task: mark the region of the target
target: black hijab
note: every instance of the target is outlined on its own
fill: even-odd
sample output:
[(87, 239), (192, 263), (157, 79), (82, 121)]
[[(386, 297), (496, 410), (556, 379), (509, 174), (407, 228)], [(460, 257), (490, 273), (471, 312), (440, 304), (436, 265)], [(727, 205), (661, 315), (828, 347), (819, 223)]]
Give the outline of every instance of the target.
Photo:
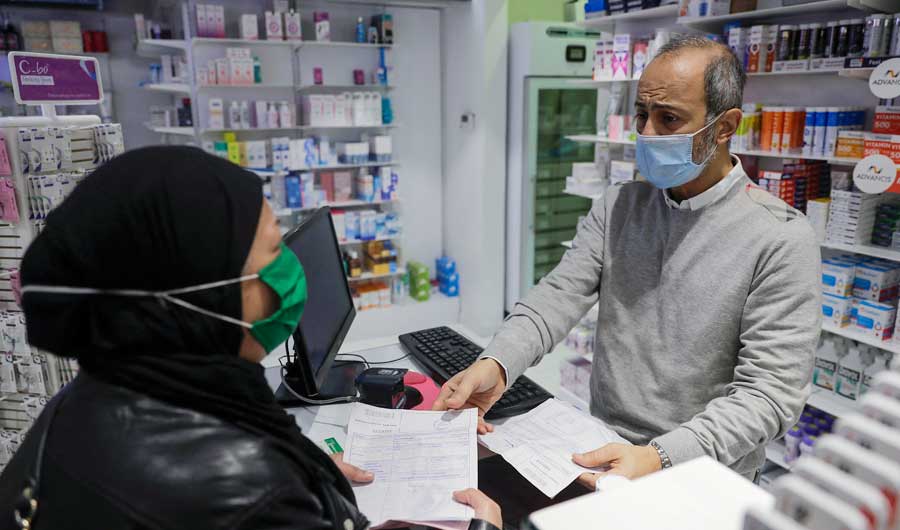
[[(21, 271), (22, 287), (34, 284), (118, 289), (167, 290), (240, 277), (256, 231), (263, 200), (260, 178), (231, 163), (191, 147), (153, 147), (130, 151), (103, 165), (79, 184), (70, 196), (48, 216), (46, 227), (25, 253)], [(157, 299), (94, 295), (50, 294), (29, 291), (23, 300), (29, 343), (57, 355), (76, 358), (83, 370), (98, 378), (179, 406), (208, 413), (272, 440), (309, 475), (310, 480), (332, 482), (343, 496), (354, 502), (352, 488), (330, 459), (301, 433), (294, 420), (275, 400), (261, 366), (238, 357), (243, 331), (237, 326)], [(241, 320), (242, 308), (240, 283), (179, 296), (193, 304)]]

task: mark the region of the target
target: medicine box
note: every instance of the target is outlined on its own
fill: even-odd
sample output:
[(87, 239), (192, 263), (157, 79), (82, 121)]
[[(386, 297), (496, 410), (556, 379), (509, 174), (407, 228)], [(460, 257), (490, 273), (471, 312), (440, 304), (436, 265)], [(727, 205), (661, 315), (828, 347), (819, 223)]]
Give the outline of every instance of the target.
[(877, 340), (886, 341), (892, 338), (894, 329), (894, 325), (896, 318), (896, 308), (892, 306), (875, 303), (863, 300), (859, 305), (856, 326)]
[(878, 264), (870, 263), (857, 265), (853, 285), (853, 295), (865, 300), (878, 301), (886, 301), (895, 298), (897, 293), (895, 280), (896, 276), (895, 272), (891, 269)]
[(822, 304), (822, 311), (825, 322), (838, 327), (845, 327), (850, 325), (850, 318), (853, 307), (852, 298), (833, 295), (827, 293), (823, 293)]
[(752, 26), (747, 41), (747, 58), (746, 71), (750, 73), (755, 73), (764, 71), (766, 62), (766, 34), (764, 26)]
[(257, 15), (253, 14), (243, 14), (241, 17), (241, 38), (247, 40), (258, 40), (259, 36)]
[[(877, 133), (896, 135), (900, 134), (900, 106), (876, 106), (875, 115), (872, 130), (872, 132)], [(894, 31), (898, 31), (896, 28)]]
[(631, 54), (631, 34), (615, 34), (613, 41), (612, 74), (612, 79), (617, 80), (629, 80), (632, 76), (631, 69), (632, 65)]
[(863, 131), (852, 131), (847, 130), (843, 131), (839, 131), (836, 147), (835, 156), (849, 158), (861, 158), (864, 156), (865, 134)]
[(823, 293), (844, 297), (848, 297), (853, 294), (855, 271), (856, 267), (854, 265), (840, 262), (836, 260), (824, 260), (822, 266), (821, 284)]

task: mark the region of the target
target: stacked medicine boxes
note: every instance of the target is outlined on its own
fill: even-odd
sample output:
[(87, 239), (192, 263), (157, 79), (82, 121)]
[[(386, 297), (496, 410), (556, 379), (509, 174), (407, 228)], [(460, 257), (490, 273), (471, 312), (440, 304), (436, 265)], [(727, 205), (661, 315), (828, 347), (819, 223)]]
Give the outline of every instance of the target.
[(408, 271), (410, 283), (410, 296), (417, 301), (429, 301), (431, 288), (430, 277), (430, 273), (428, 267), (420, 262), (410, 261), (408, 264)]
[(834, 243), (854, 245), (868, 242), (875, 222), (876, 209), (880, 201), (879, 196), (858, 192), (833, 190), (831, 200), (829, 216), (826, 231), (826, 241)]
[(827, 322), (837, 327), (855, 325), (857, 329), (879, 341), (886, 341), (892, 338), (896, 320), (898, 289), (900, 281), (900, 264), (880, 259), (849, 255), (842, 255), (837, 257), (824, 260), (822, 268), (823, 314)]
[(436, 269), (440, 292), (449, 297), (455, 297), (459, 295), (459, 275), (457, 271), (456, 261), (446, 256), (436, 259)]

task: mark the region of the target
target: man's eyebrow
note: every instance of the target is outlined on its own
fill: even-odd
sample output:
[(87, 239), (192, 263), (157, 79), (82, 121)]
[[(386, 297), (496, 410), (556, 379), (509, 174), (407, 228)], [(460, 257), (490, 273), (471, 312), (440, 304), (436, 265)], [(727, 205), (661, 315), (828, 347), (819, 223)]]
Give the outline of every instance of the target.
[(673, 110), (678, 111), (682, 111), (685, 109), (683, 107), (678, 105), (660, 102), (651, 102), (649, 105), (639, 100), (635, 100), (635, 108), (645, 108), (649, 107), (652, 109)]

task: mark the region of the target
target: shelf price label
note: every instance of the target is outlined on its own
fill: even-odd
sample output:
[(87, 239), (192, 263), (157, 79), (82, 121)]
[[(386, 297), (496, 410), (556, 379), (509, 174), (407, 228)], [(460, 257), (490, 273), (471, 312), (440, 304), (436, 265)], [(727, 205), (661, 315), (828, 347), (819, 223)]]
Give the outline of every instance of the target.
[(872, 93), (877, 97), (883, 99), (891, 99), (900, 96), (900, 58), (895, 58), (884, 61), (874, 68), (869, 79), (869, 86)]
[(858, 162), (854, 168), (853, 175), (854, 184), (862, 191), (866, 193), (874, 194), (886, 192), (896, 193), (900, 193), (900, 183), (897, 182), (896, 167), (892, 159), (884, 155), (876, 154), (864, 158)]
[(9, 67), (15, 98), (18, 103), (35, 105), (46, 104), (62, 105), (77, 104), (97, 104), (103, 101), (102, 82), (100, 78), (98, 59), (91, 57), (74, 56), (21, 52), (10, 52), (8, 56)]

